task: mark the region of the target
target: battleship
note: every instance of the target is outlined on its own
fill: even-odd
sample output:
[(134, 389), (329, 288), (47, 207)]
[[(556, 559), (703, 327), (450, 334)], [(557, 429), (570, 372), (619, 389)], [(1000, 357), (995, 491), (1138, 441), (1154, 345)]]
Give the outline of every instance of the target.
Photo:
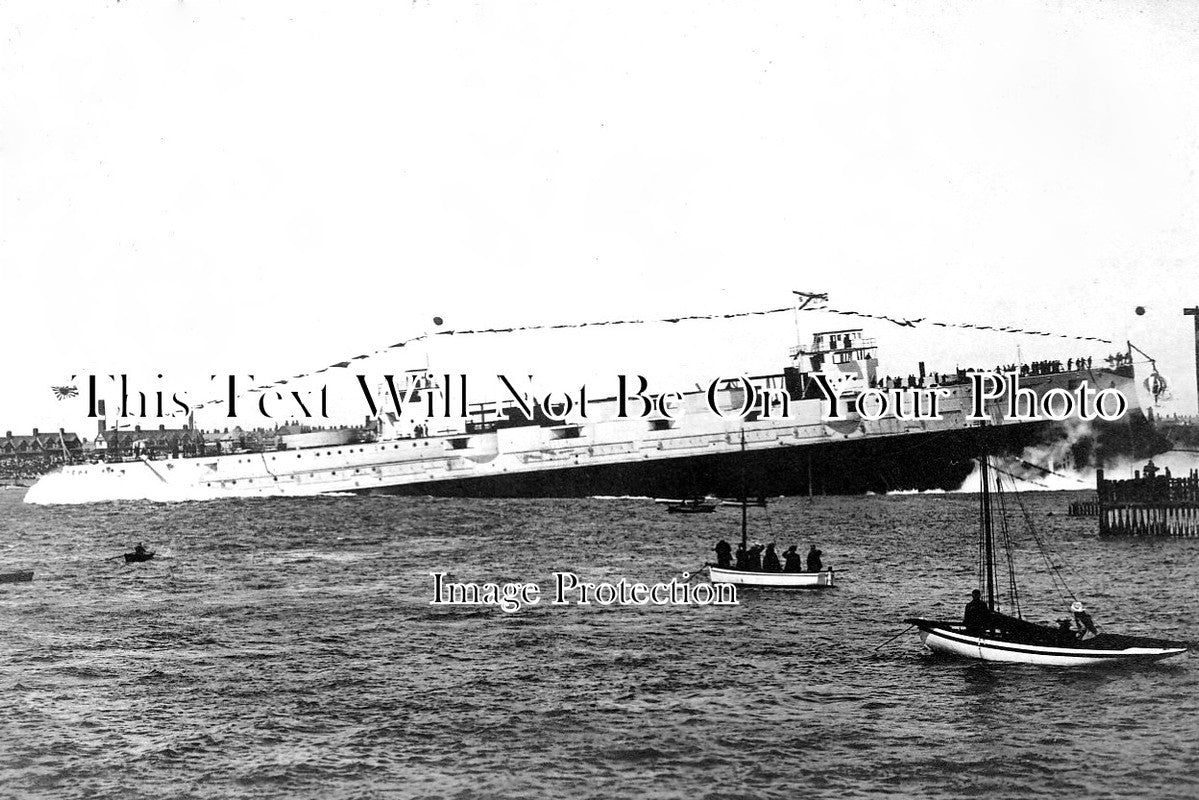
[[(69, 464), (42, 477), (26, 494), (26, 503), (51, 504), (133, 499), (160, 501), (335, 494), (445, 496), (461, 497), (732, 496), (749, 484), (757, 495), (783, 496), (957, 489), (970, 474), (978, 454), (1010, 455), (1061, 436), (1064, 423), (1046, 417), (1008, 416), (1001, 400), (987, 399), (981, 422), (972, 411), (971, 383), (965, 370), (911, 376), (905, 380), (880, 377), (876, 342), (859, 328), (815, 333), (808, 344), (793, 348), (781, 372), (725, 381), (709, 391), (699, 386), (671, 398), (673, 414), (627, 419), (612, 413), (620, 398), (592, 400), (590, 417), (576, 419), (534, 404), (531, 419), (512, 406), (479, 411), (459, 420), (423, 418), (422, 396), (440, 389), (431, 371), (412, 371), (399, 408), (383, 394), (369, 430), (351, 438), (255, 452), (130, 458), (87, 464)], [(1049, 392), (1072, 393), (1080, 388), (1115, 389), (1128, 399), (1129, 408), (1119, 421), (1091, 423), (1096, 436), (1087, 447), (1128, 451), (1147, 423), (1139, 408), (1131, 359), (1102, 368), (1081, 363), (1021, 370), (1021, 387), (1044, 399)], [(856, 400), (874, 388), (935, 387), (940, 402), (936, 418), (910, 413), (873, 418)], [(746, 394), (762, 401), (747, 412)], [(829, 388), (836, 394), (836, 406), (829, 408)]]

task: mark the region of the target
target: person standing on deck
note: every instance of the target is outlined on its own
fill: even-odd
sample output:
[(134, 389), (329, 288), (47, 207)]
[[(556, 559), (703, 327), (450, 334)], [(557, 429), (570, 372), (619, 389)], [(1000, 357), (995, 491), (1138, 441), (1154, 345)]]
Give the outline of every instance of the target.
[(781, 565), (778, 557), (775, 551), (775, 547), (774, 543), (768, 543), (763, 558), (763, 562), (762, 566), (764, 571), (775, 572), (781, 571)]
[(721, 568), (727, 568), (731, 566), (731, 547), (728, 542), (722, 539), (715, 545), (715, 551), (717, 558), (717, 566)]
[(964, 614), (964, 625), (967, 632), (981, 635), (985, 633), (990, 621), (990, 609), (986, 602), (981, 599), (981, 590), (975, 589), (972, 593), (972, 599), (966, 606)]
[(739, 570), (744, 570), (748, 569), (748, 555), (743, 542), (737, 546), (736, 555), (735, 568)]
[(784, 553), (784, 565), (783, 572), (796, 573), (803, 571), (803, 567), (802, 558), (797, 554), (795, 546), (790, 546)]

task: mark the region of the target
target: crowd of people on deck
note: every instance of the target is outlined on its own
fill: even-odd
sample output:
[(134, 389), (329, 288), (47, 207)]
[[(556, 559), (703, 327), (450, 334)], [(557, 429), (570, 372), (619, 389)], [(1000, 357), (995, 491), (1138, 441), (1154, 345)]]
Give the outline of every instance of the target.
[(781, 561), (773, 542), (766, 544), (757, 543), (747, 548), (744, 542), (738, 545), (735, 555), (728, 542), (722, 539), (715, 546), (718, 567), (727, 569), (731, 568), (746, 571), (798, 573), (796, 572), (819, 572), (823, 570), (822, 553), (813, 543), (805, 560), (797, 551), (797, 547), (793, 545), (783, 552)]
[(1132, 359), (1130, 353), (1115, 353), (1107, 357), (1106, 360), (1114, 367), (1124, 366), (1132, 363)]
[[(931, 373), (927, 375), (889, 376), (875, 377), (870, 383), (871, 388), (889, 389), (922, 388), (964, 383), (970, 373), (987, 371), (979, 368), (959, 368), (953, 373)], [(1092, 366), (1092, 357), (1067, 358), (1064, 363), (1059, 360), (1045, 360), (1019, 364), (995, 365), (991, 371), (998, 373), (1016, 372), (1020, 376), (1046, 375), (1079, 370), (1089, 370)], [(1107, 362), (1115, 367), (1129, 362), (1129, 357), (1123, 353), (1107, 357)]]

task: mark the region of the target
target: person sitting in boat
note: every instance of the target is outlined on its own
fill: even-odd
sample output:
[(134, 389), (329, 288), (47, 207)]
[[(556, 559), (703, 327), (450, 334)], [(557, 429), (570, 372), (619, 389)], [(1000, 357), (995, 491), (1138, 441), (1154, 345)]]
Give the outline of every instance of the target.
[(1072, 644), (1078, 640), (1072, 626), (1072, 620), (1069, 618), (1063, 618), (1058, 621), (1058, 627), (1057, 632), (1059, 645), (1067, 645)]
[(141, 558), (145, 556), (147, 552), (142, 543), (139, 542), (135, 548), (134, 547), (134, 552), (137, 557)]
[(781, 571), (781, 563), (775, 551), (775, 543), (767, 543), (763, 558), (762, 567), (764, 571), (775, 572)]
[(784, 553), (784, 563), (783, 572), (796, 573), (803, 571), (803, 559), (798, 555), (796, 546), (790, 546)]
[(1083, 638), (1089, 633), (1093, 635), (1098, 635), (1098, 631), (1090, 615), (1086, 612), (1084, 604), (1079, 601), (1075, 601), (1071, 607), (1076, 625), (1078, 629), (1078, 638)]
[(722, 539), (715, 545), (715, 551), (717, 558), (717, 566), (721, 568), (726, 568), (730, 567), (732, 562), (731, 557), (732, 552), (731, 547), (728, 542)]
[(744, 542), (739, 544), (736, 551), (735, 568), (739, 570), (746, 570), (748, 567), (748, 554)]
[(981, 591), (976, 589), (972, 591), (972, 600), (965, 606), (964, 623), (967, 632), (981, 634), (986, 632), (990, 622), (990, 609), (987, 603), (981, 599)]
[(807, 572), (819, 572), (823, 569), (822, 558), (822, 552), (813, 543), (807, 555)]
[(761, 555), (763, 548), (761, 544), (755, 544), (748, 551), (746, 562), (746, 569), (753, 571), (762, 571), (762, 566)]

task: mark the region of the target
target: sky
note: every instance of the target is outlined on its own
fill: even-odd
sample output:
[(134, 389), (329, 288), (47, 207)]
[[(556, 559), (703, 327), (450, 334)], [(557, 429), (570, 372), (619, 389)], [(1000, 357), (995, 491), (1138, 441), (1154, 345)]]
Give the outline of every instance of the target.
[[(1181, 308), (1199, 304), (1199, 5), (1177, 3), (536, 3), (104, 2), (18, 2), (0, 5), (0, 280), (7, 301), (0, 317), (0, 429), (92, 429), (83, 397), (55, 402), (49, 388), (86, 374), (128, 374), (136, 386), (210, 400), (207, 375), (254, 374), (259, 382), (303, 374), (426, 332), (437, 315), (445, 330), (722, 314), (786, 307), (796, 290), (829, 293), (831, 307), (903, 318), (1004, 326), (1110, 340), (1111, 344), (869, 321), (886, 372), (908, 374), (923, 360), (930, 370), (1111, 353), (1129, 340), (1155, 359), (1174, 396), (1164, 413), (1196, 412), (1194, 326)], [(721, 374), (778, 370), (791, 347), (827, 322), (818, 315), (777, 315), (726, 320), (439, 338), (430, 351), (409, 347), (364, 362), (372, 376), (428, 363), (448, 372), (535, 374), (549, 383), (641, 370), (662, 386)], [(345, 420), (361, 419), (363, 404), (346, 401), (335, 410)], [(328, 380), (354, 389), (344, 369)]]

